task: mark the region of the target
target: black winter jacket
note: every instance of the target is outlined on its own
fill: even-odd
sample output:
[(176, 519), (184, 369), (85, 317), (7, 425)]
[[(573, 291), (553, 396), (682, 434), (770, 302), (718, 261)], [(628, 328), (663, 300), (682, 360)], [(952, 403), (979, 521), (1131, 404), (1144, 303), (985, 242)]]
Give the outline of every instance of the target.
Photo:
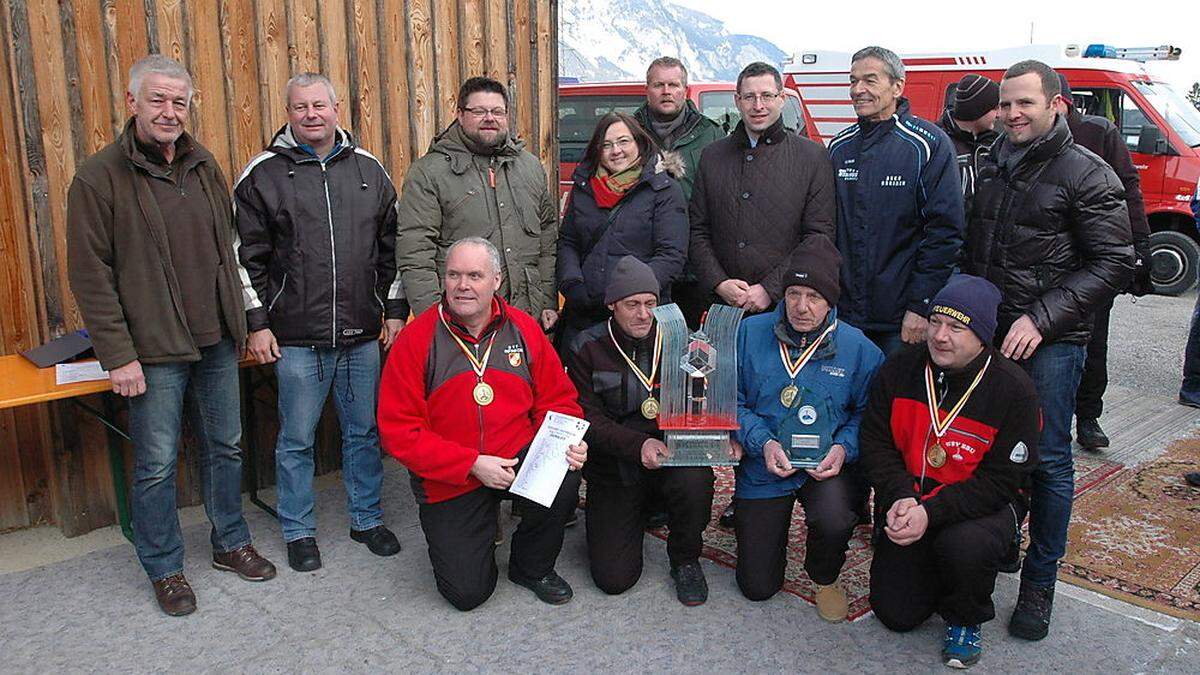
[(757, 144), (752, 149), (742, 121), (728, 137), (715, 141), (704, 148), (690, 203), (690, 267), (704, 292), (712, 293), (718, 284), (731, 278), (762, 285), (773, 302), (783, 296), (783, 278), (803, 237), (817, 233), (834, 240), (835, 200), (832, 169), (821, 145), (786, 129), (781, 119), (761, 134)]
[(1022, 315), (1029, 315), (1042, 335), (1044, 342), (1088, 343), (1094, 309), (1128, 286), (1133, 269), (1134, 258), (1123, 187), (1109, 166), (1093, 153), (1075, 143), (1064, 119), (1058, 118), (1050, 133), (1032, 143), (1011, 174), (1000, 164), (1011, 149), (1004, 135), (994, 144), (988, 161), (980, 170), (972, 214), (969, 218), (964, 272), (990, 279), (1002, 292), (995, 342), (1000, 345), (1012, 323)]
[(975, 134), (960, 127), (952, 117), (950, 109), (946, 108), (938, 124), (946, 133), (954, 145), (964, 204), (964, 212), (969, 214), (974, 194), (978, 166), (983, 162), (998, 136), (997, 131), (989, 130), (979, 134)]
[(348, 132), (338, 129), (340, 148), (324, 161), (301, 149), (286, 124), (275, 136), (268, 149), (251, 160), (233, 188), (236, 220), (240, 236), (239, 257), (249, 276), (243, 282), (249, 331), (270, 328), (280, 345), (337, 347), (378, 339), (383, 318), (405, 318), (409, 311), (397, 279), (394, 247), (397, 225), (395, 188), (385, 169), (373, 155), (355, 146)]
[(572, 189), (559, 235), (557, 259), (557, 284), (565, 299), (565, 319), (581, 329), (607, 317), (604, 295), (612, 269), (623, 256), (632, 255), (651, 267), (661, 286), (660, 303), (670, 303), (670, 284), (682, 277), (688, 249), (688, 219), (682, 188), (674, 177), (681, 172), (680, 158), (672, 153), (666, 153), (646, 162), (640, 177), (611, 210), (597, 206), (590, 181), (595, 170), (586, 163), (579, 164), (574, 172)]
[(1127, 145), (1118, 127), (1106, 118), (1093, 115), (1084, 115), (1072, 106), (1068, 112), (1067, 123), (1075, 142), (1094, 153), (1110, 165), (1123, 185), (1137, 261), (1131, 292), (1140, 295), (1154, 292), (1150, 276), (1150, 231), (1140, 184), (1140, 176), (1134, 165)]

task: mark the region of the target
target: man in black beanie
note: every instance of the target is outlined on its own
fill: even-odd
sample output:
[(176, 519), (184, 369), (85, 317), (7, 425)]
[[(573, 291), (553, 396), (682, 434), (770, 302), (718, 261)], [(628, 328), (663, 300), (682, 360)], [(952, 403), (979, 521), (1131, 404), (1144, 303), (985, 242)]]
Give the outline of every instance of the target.
[(980, 160), (987, 156), (987, 152), (998, 135), (994, 127), (999, 105), (999, 85), (990, 79), (978, 74), (969, 74), (964, 76), (948, 94), (946, 107), (938, 124), (948, 134), (955, 147), (966, 213), (970, 213), (971, 201), (974, 193), (975, 179)]
[(978, 276), (957, 275), (932, 299), (926, 347), (898, 352), (878, 372), (859, 434), (861, 458), (876, 492), (877, 508), (886, 510), (886, 521), (878, 524), (870, 584), (870, 601), (877, 618), (892, 631), (914, 630), (936, 611), (946, 622), (942, 656), (944, 664), (964, 669), (979, 660), (981, 652), (981, 624), (996, 617), (991, 597), (999, 566), (1028, 507), (1027, 485), (1038, 459), (1039, 411), (1035, 386), (1024, 370), (992, 347), (1001, 295), (994, 285)]
[[(1113, 122), (1102, 116), (1082, 114), (1075, 106), (1071, 89), (1065, 76), (1059, 73), (1061, 96), (1055, 104), (1059, 114), (1065, 117), (1075, 143), (1093, 152), (1111, 167), (1123, 185), (1136, 258), (1133, 280), (1127, 291), (1138, 297), (1154, 291), (1150, 277), (1150, 232), (1140, 185), (1140, 178), (1123, 135)], [(1109, 446), (1109, 440), (1098, 421), (1103, 411), (1103, 396), (1107, 387), (1107, 355), (1109, 324), (1113, 301), (1109, 300), (1095, 309), (1091, 337), (1088, 343), (1084, 369), (1076, 395), (1076, 439), (1083, 448), (1096, 451)]]
[(659, 282), (650, 267), (633, 256), (624, 256), (614, 268), (604, 297), (613, 317), (576, 335), (563, 358), (569, 374), (579, 393), (579, 401), (591, 425), (585, 437), (592, 452), (585, 472), (588, 488), (585, 511), (589, 561), (593, 581), (607, 594), (621, 594), (637, 583), (643, 569), (643, 509), (650, 497), (662, 495), (670, 531), (666, 544), (678, 600), (689, 607), (705, 603), (708, 587), (698, 560), (702, 546), (702, 534), (711, 517), (714, 477), (711, 467), (661, 467), (669, 452), (657, 423), (661, 341), (653, 313), (660, 294)]

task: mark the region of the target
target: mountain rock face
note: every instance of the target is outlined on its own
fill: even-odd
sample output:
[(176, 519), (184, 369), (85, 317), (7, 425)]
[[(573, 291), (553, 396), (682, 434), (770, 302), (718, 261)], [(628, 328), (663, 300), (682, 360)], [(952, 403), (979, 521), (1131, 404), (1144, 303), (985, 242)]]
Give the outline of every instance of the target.
[(661, 0), (561, 0), (559, 12), (559, 75), (587, 81), (625, 80), (642, 80), (648, 63), (662, 55), (676, 56), (686, 64), (691, 81), (733, 81), (743, 66), (753, 61), (764, 61), (777, 66), (786, 55), (782, 49), (759, 37), (729, 33), (723, 23), (705, 14)]

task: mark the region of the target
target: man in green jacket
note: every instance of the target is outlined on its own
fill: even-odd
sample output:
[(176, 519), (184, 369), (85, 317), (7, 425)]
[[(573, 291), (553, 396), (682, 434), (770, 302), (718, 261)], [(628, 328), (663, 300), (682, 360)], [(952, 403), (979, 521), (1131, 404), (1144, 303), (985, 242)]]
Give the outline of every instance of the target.
[(550, 194), (547, 176), (538, 158), (524, 150), (524, 144), (509, 135), (507, 90), (497, 80), (474, 76), (460, 86), (457, 120), (435, 138), (428, 153), (409, 166), (398, 207), (397, 263), (407, 298), (414, 314), (418, 314), (440, 301), (447, 249), (454, 241), (475, 235), (489, 240), (500, 251), (504, 269), (500, 294), (516, 307), (533, 315), (547, 331), (557, 320), (557, 295), (554, 283), (558, 214), (556, 201)]
[(205, 507), (212, 525), (213, 567), (255, 582), (275, 577), (275, 567), (255, 551), (242, 510), (238, 360), (247, 335), (229, 187), (214, 157), (185, 131), (193, 89), (190, 75), (178, 62), (157, 54), (138, 61), (130, 70), (126, 101), (132, 116), (116, 141), (81, 163), (67, 196), (68, 279), (101, 366), (109, 372), (113, 392), (129, 399), (129, 431), (135, 453), (132, 498), (134, 544), (139, 558), (152, 583), (159, 606), (167, 615), (180, 616), (195, 611), (196, 599), (183, 573), (184, 546), (176, 510), (176, 465), (185, 394), (200, 447)]
[(719, 124), (700, 113), (687, 94), (687, 71), (682, 62), (674, 57), (664, 56), (654, 60), (648, 68), (646, 78), (646, 101), (633, 115), (651, 136), (660, 149), (678, 153), (684, 161), (685, 173), (679, 179), (686, 199), (690, 199), (701, 152), (708, 144), (726, 135)]
[[(690, 201), (702, 150), (713, 141), (724, 138), (726, 134), (720, 125), (702, 114), (687, 95), (687, 70), (679, 59), (665, 55), (651, 62), (646, 73), (646, 102), (634, 112), (634, 116), (662, 150), (677, 153), (683, 161), (684, 173), (678, 179), (686, 199)], [(690, 326), (697, 326), (701, 315), (707, 308), (708, 293), (699, 289), (694, 272), (688, 269), (683, 280), (672, 285), (671, 296), (680, 307)]]

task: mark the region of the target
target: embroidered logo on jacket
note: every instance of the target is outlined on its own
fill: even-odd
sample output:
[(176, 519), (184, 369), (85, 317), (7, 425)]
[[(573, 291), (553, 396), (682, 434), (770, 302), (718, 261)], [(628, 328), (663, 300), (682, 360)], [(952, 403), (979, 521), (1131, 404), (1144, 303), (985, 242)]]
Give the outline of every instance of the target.
[(881, 181), (880, 185), (883, 187), (903, 187), (907, 185), (906, 181), (902, 175), (888, 175)]
[(839, 168), (837, 174), (837, 178), (846, 181), (858, 181), (858, 170), (853, 168)]
[(1017, 463), (1023, 463), (1027, 461), (1028, 457), (1028, 447), (1020, 440), (1014, 447), (1010, 455), (1010, 461)]
[(509, 364), (514, 368), (520, 367), (523, 362), (523, 348), (519, 345), (514, 344), (508, 346), (504, 349), (504, 353), (506, 354)]

